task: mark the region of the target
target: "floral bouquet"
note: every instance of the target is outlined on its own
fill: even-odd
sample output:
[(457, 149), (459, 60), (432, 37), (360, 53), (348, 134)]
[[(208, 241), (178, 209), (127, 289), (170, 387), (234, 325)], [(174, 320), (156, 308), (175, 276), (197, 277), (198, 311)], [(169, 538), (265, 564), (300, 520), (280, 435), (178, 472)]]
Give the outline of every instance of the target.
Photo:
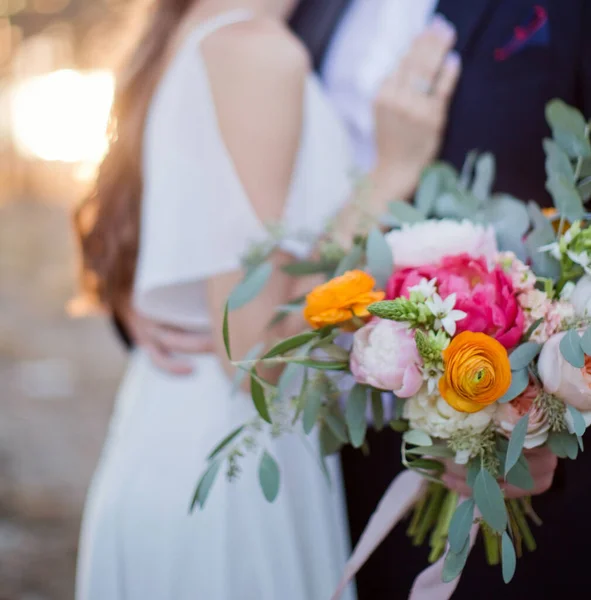
[[(317, 427), (323, 455), (333, 454), (346, 443), (363, 449), (369, 419), (378, 430), (387, 425), (402, 432), (401, 459), (407, 470), (392, 483), (371, 519), (351, 559), (336, 597), (387, 533), (407, 513), (412, 511), (408, 533), (415, 544), (430, 543), (430, 560), (444, 582), (453, 582), (461, 572), (478, 531), (482, 533), (489, 563), (501, 564), (505, 583), (512, 579), (521, 550), (536, 548), (530, 523), (540, 524), (528, 498), (508, 499), (502, 489), (508, 485), (531, 491), (534, 484), (526, 456), (544, 446), (558, 457), (574, 459), (583, 447), (582, 436), (591, 419), (591, 229), (586, 225), (584, 203), (591, 194), (591, 149), (588, 126), (578, 111), (553, 101), (546, 112), (555, 138), (544, 142), (547, 158), (548, 184), (556, 209), (544, 213), (533, 202), (527, 206), (506, 195), (491, 194), (494, 166), (491, 156), (469, 157), (461, 175), (444, 165), (435, 165), (424, 177), (413, 206), (395, 202), (383, 222), (395, 229), (384, 235), (377, 225), (357, 236), (348, 252), (328, 242), (318, 263), (298, 262), (287, 267), (294, 276), (324, 271), (329, 279), (302, 299), (278, 309), (277, 319), (300, 309), (311, 329), (275, 345), (259, 357), (258, 349), (235, 365), (250, 376), (252, 399), (259, 416), (230, 434), (210, 455), (210, 465), (197, 487), (193, 504), (203, 506), (221, 464), (227, 460), (230, 475), (236, 473), (236, 461), (266, 424), (279, 434), (301, 428), (308, 434)], [(227, 313), (253, 298), (266, 282), (270, 269), (264, 255), (229, 299), (223, 331), (230, 358)], [(278, 493), (280, 473), (270, 453), (262, 448), (259, 477), (265, 497), (272, 501)], [(461, 465), (472, 496), (463, 498), (445, 486), (445, 470)], [(266, 381), (256, 372), (259, 364), (286, 364), (278, 386)], [(338, 380), (352, 381), (344, 404)], [(295, 375), (301, 378), (292, 392)]]

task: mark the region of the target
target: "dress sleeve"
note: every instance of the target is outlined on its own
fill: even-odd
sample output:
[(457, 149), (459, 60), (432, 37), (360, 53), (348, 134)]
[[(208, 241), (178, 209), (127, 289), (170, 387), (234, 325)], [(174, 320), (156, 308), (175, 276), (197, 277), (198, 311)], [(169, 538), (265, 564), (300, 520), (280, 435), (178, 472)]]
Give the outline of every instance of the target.
[(206, 318), (203, 283), (207, 278), (240, 269), (242, 257), (251, 244), (267, 239), (267, 231), (256, 214), (243, 188), (220, 133), (204, 64), (199, 55), (192, 53), (188, 60), (172, 65), (157, 90), (147, 117), (143, 149), (143, 168), (144, 186), (141, 207), (140, 241), (134, 292), (135, 305), (142, 312), (153, 318), (185, 325), (197, 324)]

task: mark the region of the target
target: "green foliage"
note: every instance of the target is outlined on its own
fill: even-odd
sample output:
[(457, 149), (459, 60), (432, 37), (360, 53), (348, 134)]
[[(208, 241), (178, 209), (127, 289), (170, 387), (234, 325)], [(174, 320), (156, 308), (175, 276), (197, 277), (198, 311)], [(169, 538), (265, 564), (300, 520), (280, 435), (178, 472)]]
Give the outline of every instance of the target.
[(231, 293), (228, 303), (228, 307), (231, 312), (239, 309), (246, 305), (256, 298), (259, 294), (266, 286), (271, 276), (273, 268), (271, 263), (267, 262), (260, 265), (246, 275), (245, 277)]
[(262, 419), (268, 423), (272, 423), (267, 404), (267, 402), (264, 388), (260, 382), (255, 369), (251, 370), (251, 394), (254, 406)]
[(372, 412), (374, 428), (379, 432), (384, 426), (384, 412), (382, 396), (382, 391), (375, 389), (371, 389), (370, 394), (371, 396)]
[(376, 281), (377, 287), (383, 289), (392, 275), (394, 270), (394, 264), (392, 251), (384, 236), (378, 228), (374, 227), (370, 231), (368, 235), (366, 252), (367, 264), (369, 271)]
[(534, 487), (535, 483), (531, 475), (527, 461), (522, 453), (518, 460), (505, 476), (505, 480), (510, 484), (527, 491), (532, 490)]
[(529, 372), (527, 368), (516, 371), (512, 371), (512, 377), (511, 384), (505, 395), (498, 400), (499, 403), (506, 403), (518, 397), (527, 387), (529, 383)]
[(546, 108), (546, 118), (552, 130), (553, 138), (569, 157), (574, 158), (591, 156), (591, 146), (588, 138), (587, 123), (581, 112), (565, 103), (561, 100), (554, 100), (549, 102)]
[(278, 343), (263, 356), (263, 359), (267, 359), (282, 355), (300, 347), (319, 336), (318, 331), (308, 331), (283, 340)]
[(424, 303), (419, 303), (409, 299), (401, 297), (394, 300), (386, 300), (374, 303), (368, 306), (368, 311), (374, 316), (384, 319), (402, 322), (407, 322), (412, 327), (425, 327), (434, 322), (434, 317), (427, 307)]
[(511, 352), (510, 359), (511, 371), (518, 371), (527, 368), (529, 365), (541, 351), (541, 345), (533, 342), (525, 342), (516, 348)]
[(212, 460), (207, 469), (199, 481), (190, 506), (190, 511), (191, 513), (198, 504), (202, 510), (217, 476), (221, 463), (219, 460)]
[(568, 433), (563, 431), (564, 432), (552, 432), (548, 439), (548, 446), (555, 455), (560, 458), (569, 458), (573, 460), (577, 457), (579, 448), (577, 437)]
[(340, 261), (335, 270), (333, 277), (337, 277), (342, 275), (346, 272), (357, 268), (360, 264), (364, 255), (364, 248), (362, 243), (355, 243), (352, 247), (348, 254)]
[(451, 552), (460, 553), (468, 541), (471, 528), (474, 521), (474, 514), (475, 504), (474, 500), (470, 498), (461, 503), (456, 509), (451, 521), (448, 534), (448, 540)]
[(262, 454), (258, 472), (260, 486), (267, 501), (272, 503), (276, 498), (279, 492), (280, 478), (280, 473), (278, 465), (274, 458), (266, 451)]
[(470, 544), (467, 542), (459, 552), (453, 552), (450, 547), (445, 557), (442, 575), (442, 579), (444, 583), (449, 583), (459, 576), (465, 566), (470, 550)]
[(368, 388), (360, 384), (355, 384), (351, 390), (348, 397), (346, 407), (346, 421), (350, 439), (352, 444), (355, 448), (359, 448), (364, 444), (367, 427), (366, 413), (367, 405), (367, 396)]
[(427, 447), (433, 446), (433, 441), (431, 437), (425, 432), (417, 429), (406, 431), (403, 435), (403, 441), (411, 445)]
[(584, 367), (585, 361), (585, 355), (581, 343), (581, 339), (577, 331), (571, 328), (561, 340), (559, 347), (562, 355), (565, 360), (574, 367), (579, 369)]
[(517, 463), (521, 455), (527, 432), (529, 421), (529, 414), (526, 414), (520, 418), (514, 428), (510, 438), (505, 463), (504, 470), (505, 478), (509, 472)]
[(582, 414), (574, 407), (568, 404), (567, 409), (572, 419), (573, 431), (578, 436), (583, 436), (586, 430), (586, 424)]
[(502, 535), (501, 542), (502, 566), (502, 572), (504, 583), (507, 584), (511, 581), (515, 573), (516, 567), (516, 553), (512, 542), (506, 530)]
[(323, 401), (327, 394), (328, 387), (326, 377), (319, 373), (316, 377), (309, 381), (305, 389), (305, 402), (303, 410), (303, 427), (306, 434), (311, 432), (319, 417)]
[(507, 526), (507, 513), (502, 492), (494, 476), (484, 468), (481, 469), (475, 480), (473, 490), (474, 499), (478, 508), (487, 524), (495, 531), (499, 533), (503, 532)]

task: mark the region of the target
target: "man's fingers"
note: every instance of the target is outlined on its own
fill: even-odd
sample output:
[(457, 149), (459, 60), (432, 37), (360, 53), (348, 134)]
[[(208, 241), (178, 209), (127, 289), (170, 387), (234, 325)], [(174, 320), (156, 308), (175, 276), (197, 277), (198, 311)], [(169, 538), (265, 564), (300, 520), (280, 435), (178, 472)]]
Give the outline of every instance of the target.
[(461, 59), (459, 54), (455, 51), (449, 53), (446, 57), (435, 83), (433, 94), (436, 98), (442, 100), (447, 104), (451, 99), (455, 91), (461, 72)]
[(173, 375), (190, 375), (193, 371), (193, 366), (186, 361), (168, 354), (163, 350), (159, 348), (154, 343), (149, 343), (143, 346), (153, 364), (158, 368)]

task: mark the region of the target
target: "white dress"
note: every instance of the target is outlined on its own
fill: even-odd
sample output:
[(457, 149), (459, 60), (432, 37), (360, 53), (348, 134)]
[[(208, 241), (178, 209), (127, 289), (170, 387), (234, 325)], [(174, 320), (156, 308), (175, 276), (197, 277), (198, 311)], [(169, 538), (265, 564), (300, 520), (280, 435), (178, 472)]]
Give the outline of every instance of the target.
[[(118, 397), (108, 439), (88, 497), (82, 529), (77, 581), (77, 600), (327, 600), (340, 577), (349, 551), (345, 507), (338, 463), (332, 459), (328, 464), (333, 479), (330, 487), (318, 464), (316, 438), (310, 435), (311, 453), (296, 434), (265, 442), (281, 469), (281, 487), (276, 501), (269, 505), (259, 487), (257, 472), (260, 455), (247, 455), (241, 462), (243, 471), (238, 481), (228, 482), (221, 471), (203, 510), (187, 511), (196, 485), (206, 465), (206, 456), (233, 428), (255, 415), (250, 398), (242, 393), (232, 395), (230, 382), (213, 354), (194, 357), (194, 375), (178, 378), (157, 370), (141, 350), (134, 352)], [(209, 325), (204, 287), (205, 278), (237, 269), (248, 243), (265, 237), (265, 229), (256, 216), (236, 174), (218, 128), (205, 66), (198, 48), (202, 39), (220, 27), (248, 18), (247, 13), (235, 11), (221, 15), (193, 31), (177, 53), (156, 92), (148, 114), (144, 140), (144, 189), (139, 260), (135, 285), (135, 303), (146, 314), (178, 326), (207, 330)], [(319, 230), (346, 200), (351, 188), (349, 146), (344, 130), (328, 104), (316, 80), (311, 76), (306, 87), (303, 131), (284, 219), (290, 230)], [(294, 239), (285, 248), (302, 255), (308, 249)], [(350, 590), (346, 600), (354, 600), (354, 590)]]

